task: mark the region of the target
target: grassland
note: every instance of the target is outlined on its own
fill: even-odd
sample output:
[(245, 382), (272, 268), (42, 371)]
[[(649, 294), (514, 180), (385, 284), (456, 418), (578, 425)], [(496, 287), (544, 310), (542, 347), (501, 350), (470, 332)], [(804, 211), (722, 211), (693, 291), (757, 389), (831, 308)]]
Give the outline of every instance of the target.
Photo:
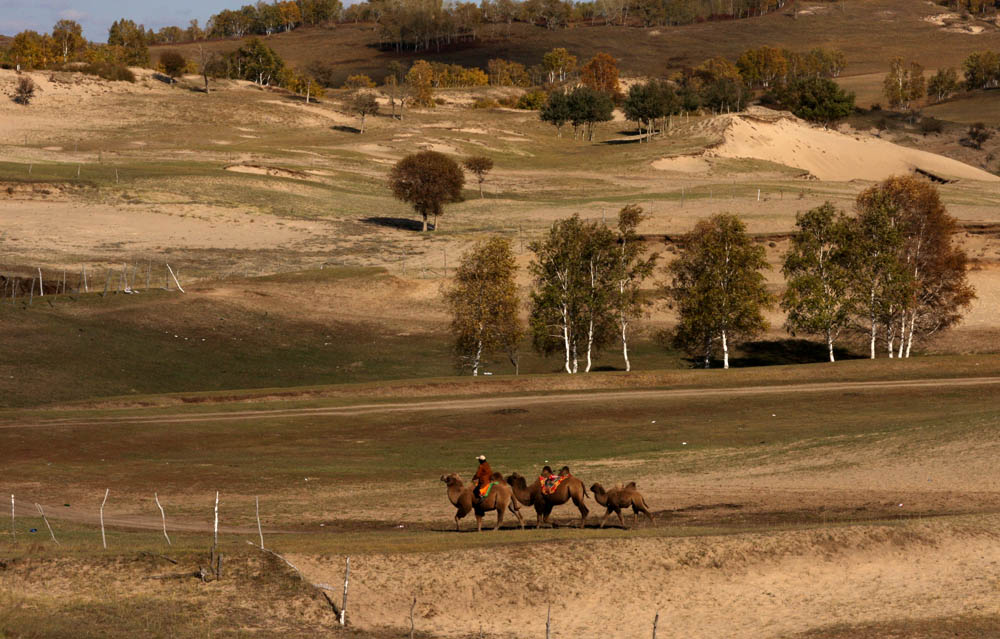
[[(30, 109), (0, 103), (0, 275), (57, 281), (66, 270), (71, 290), (86, 267), (92, 292), (0, 301), (0, 495), (16, 495), (16, 539), (0, 524), (0, 637), (405, 636), (412, 604), (418, 637), (540, 637), (550, 603), (555, 637), (645, 637), (658, 610), (662, 636), (759, 638), (995, 635), (1000, 507), (997, 326), (1000, 192), (992, 184), (964, 181), (940, 186), (948, 209), (960, 219), (979, 298), (962, 327), (920, 345), (920, 356), (906, 361), (854, 359), (849, 338), (831, 366), (817, 344), (786, 334), (778, 310), (761, 340), (741, 345), (732, 370), (700, 370), (655, 339), (674, 320), (669, 307), (653, 305), (631, 352), (635, 372), (623, 373), (617, 348), (600, 355), (597, 372), (569, 377), (525, 346), (516, 377), (505, 360), (490, 362), (490, 377), (456, 377), (441, 294), (459, 255), (476, 239), (498, 233), (514, 241), (525, 295), (530, 244), (555, 220), (577, 212), (587, 219), (611, 218), (623, 203), (639, 202), (652, 216), (642, 227), (649, 249), (670, 260), (677, 237), (701, 218), (724, 210), (740, 213), (777, 268), (796, 213), (828, 200), (847, 210), (867, 183), (802, 180), (802, 169), (745, 158), (706, 158), (706, 172), (661, 171), (652, 164), (665, 157), (700, 153), (720, 140), (719, 119), (686, 117), (650, 144), (637, 144), (631, 125), (620, 118), (602, 128), (594, 145), (558, 137), (531, 112), (469, 109), (472, 98), (512, 93), (503, 87), (439, 92), (444, 105), (408, 112), (402, 122), (379, 115), (362, 136), (338, 92), (310, 106), (285, 93), (224, 81), (205, 96), (192, 76), (172, 88), (143, 73), (136, 85), (114, 85), (68, 74), (36, 77), (43, 90)], [(921, 19), (939, 8), (900, 0), (794, 4), (784, 13), (747, 21), (655, 30), (591, 27), (552, 32), (515, 25), (511, 38), (432, 56), (469, 65), (504, 56), (533, 64), (547, 48), (566, 46), (582, 57), (607, 49), (632, 73), (657, 73), (762, 44), (843, 48), (851, 63), (842, 83), (875, 102), (886, 56), (898, 53), (932, 67), (957, 64), (971, 50), (999, 48), (995, 26), (976, 36), (945, 32)], [(591, 498), (588, 528), (534, 529), (516, 530), (512, 513), (498, 533), (456, 532), (440, 474), (469, 474), (479, 452), (498, 470), (532, 475), (542, 464), (567, 465), (587, 484), (637, 481), (657, 519), (634, 530), (596, 527), (601, 510)], [(388, 196), (384, 177), (396, 158), (423, 148), (494, 157), (484, 199), (471, 187), (464, 202), (448, 207), (439, 232), (418, 234), (412, 212)], [(992, 91), (924, 108), (945, 121), (943, 133), (922, 134), (917, 118), (875, 111), (856, 114), (848, 130), (938, 152), (993, 170), (995, 146), (976, 151), (958, 143), (968, 122), (992, 118)], [(396, 57), (371, 47), (372, 25), (342, 25), (332, 30), (301, 30), (269, 39), (285, 58), (301, 67), (318, 55), (347, 73), (378, 73)], [(329, 603), (309, 582), (339, 586), (346, 556), (353, 562), (349, 627), (338, 629)], [(223, 580), (206, 582), (190, 576), (208, 563), (215, 492), (219, 491)], [(99, 294), (125, 263), (139, 266), (139, 295)], [(254, 548), (258, 498), (265, 543), (302, 571)], [(187, 293), (161, 290), (165, 261), (178, 271)], [(107, 551), (101, 545), (98, 508), (107, 488)], [(154, 493), (165, 507), (171, 546), (164, 539)], [(35, 503), (42, 504), (60, 544), (52, 543)], [(556, 522), (572, 522), (574, 509), (559, 507)], [(780, 292), (778, 268), (771, 269), (768, 286)]]

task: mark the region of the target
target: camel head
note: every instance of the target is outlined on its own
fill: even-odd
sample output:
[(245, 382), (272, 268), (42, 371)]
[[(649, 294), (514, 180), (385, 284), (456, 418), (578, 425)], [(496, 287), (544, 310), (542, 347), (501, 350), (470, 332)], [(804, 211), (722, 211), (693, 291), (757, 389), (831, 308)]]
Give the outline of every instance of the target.
[(439, 480), (443, 482), (449, 487), (455, 486), (462, 487), (463, 483), (459, 477), (455, 472), (450, 474), (442, 475)]
[(594, 483), (590, 488), (590, 490), (593, 494), (596, 501), (601, 505), (606, 505), (608, 497), (608, 494), (600, 483)]
[(514, 472), (505, 479), (506, 483), (510, 485), (515, 487), (522, 488), (526, 486), (525, 478), (518, 473)]

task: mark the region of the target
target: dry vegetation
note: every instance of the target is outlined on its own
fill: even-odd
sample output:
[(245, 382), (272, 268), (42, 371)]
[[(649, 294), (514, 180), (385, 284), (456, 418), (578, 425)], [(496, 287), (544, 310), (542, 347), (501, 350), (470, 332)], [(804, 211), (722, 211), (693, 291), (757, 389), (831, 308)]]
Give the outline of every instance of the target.
[[(993, 141), (979, 152), (957, 143), (971, 121), (1000, 122), (992, 91), (924, 108), (945, 122), (942, 132), (922, 135), (918, 123), (877, 113), (861, 113), (836, 133), (755, 117), (685, 118), (647, 146), (620, 117), (602, 128), (595, 145), (558, 138), (529, 111), (470, 109), (472, 100), (512, 90), (443, 91), (436, 109), (407, 111), (404, 121), (374, 116), (362, 136), (338, 92), (310, 106), (286, 93), (223, 80), (206, 96), (193, 76), (172, 87), (143, 72), (135, 86), (60, 72), (31, 74), (40, 88), (31, 107), (0, 101), (0, 275), (76, 278), (85, 266), (100, 289), (108, 268), (168, 261), (178, 268), (188, 294), (153, 290), (134, 295), (73, 295), (0, 302), (0, 494), (18, 495), (18, 541), (0, 524), (0, 636), (402, 636), (414, 595), (418, 637), (538, 637), (551, 602), (554, 637), (643, 637), (659, 610), (661, 637), (976, 637), (997, 635), (999, 477), (996, 471), (998, 376), (996, 307), (1000, 301), (1000, 227)], [(487, 379), (454, 378), (440, 289), (464, 248), (491, 233), (512, 238), (522, 268), (531, 258), (525, 247), (559, 217), (611, 218), (626, 203), (639, 203), (653, 215), (639, 231), (669, 259), (677, 236), (711, 213), (740, 213), (777, 268), (796, 214), (828, 200), (849, 210), (870, 169), (836, 166), (852, 174), (820, 175), (824, 155), (848, 157), (855, 142), (902, 167), (923, 166), (932, 151), (937, 172), (962, 179), (939, 187), (950, 212), (961, 220), (979, 299), (961, 327), (926, 344), (914, 360), (802, 365), (823, 358), (822, 347), (787, 337), (776, 312), (764, 340), (743, 346), (731, 371), (692, 371), (680, 355), (656, 345), (652, 334), (673, 321), (669, 308), (654, 307), (626, 376), (614, 351), (599, 359), (600, 374), (552, 376), (559, 363), (526, 354), (517, 378), (498, 362)], [(874, 86), (890, 54), (914, 55), (927, 66), (956, 65), (972, 50), (1000, 47), (995, 25), (975, 35), (923, 19), (940, 8), (900, 0), (798, 4), (765, 18), (654, 31), (597, 27), (550, 32), (515, 27), (513, 38), (435, 56), (468, 65), (498, 56), (534, 63), (552, 45), (584, 55), (608, 49), (631, 71), (681, 66), (764, 43), (792, 47), (837, 46), (850, 60), (845, 86)], [(543, 463), (567, 464), (588, 484), (637, 480), (657, 519), (635, 531), (570, 528), (455, 535), (440, 474), (469, 472), (481, 451), (501, 470), (533, 474)], [(494, 159), (482, 199), (470, 180), (466, 201), (447, 208), (440, 232), (421, 234), (411, 210), (390, 198), (385, 178), (396, 159), (421, 148)], [(304, 29), (269, 39), (281, 54), (298, 65), (319, 54), (348, 73), (377, 73), (394, 58), (370, 47), (371, 25), (341, 25), (332, 31)], [(345, 555), (353, 557), (351, 628), (337, 630), (329, 604), (284, 565), (255, 551), (254, 497), (259, 495), (267, 545), (285, 554), (313, 582), (339, 583)], [(207, 561), (214, 491), (221, 490), (223, 581), (151, 578), (194, 570)], [(96, 507), (108, 487), (109, 550), (101, 550)], [(173, 547), (163, 541), (153, 491), (166, 506)], [(62, 545), (52, 544), (32, 502), (43, 503)], [(15, 73), (0, 70), (0, 91), (12, 91)]]

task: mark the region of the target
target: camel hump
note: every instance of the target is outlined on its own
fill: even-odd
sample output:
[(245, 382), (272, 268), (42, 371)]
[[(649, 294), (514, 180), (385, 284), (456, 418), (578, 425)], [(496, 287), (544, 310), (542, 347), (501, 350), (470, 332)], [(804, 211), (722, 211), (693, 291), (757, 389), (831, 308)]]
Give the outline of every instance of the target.
[(502, 473), (498, 472), (493, 472), (490, 478), (491, 481), (501, 482), (505, 481), (503, 476)]
[(637, 489), (636, 481), (632, 481), (625, 485), (625, 488), (633, 490)]

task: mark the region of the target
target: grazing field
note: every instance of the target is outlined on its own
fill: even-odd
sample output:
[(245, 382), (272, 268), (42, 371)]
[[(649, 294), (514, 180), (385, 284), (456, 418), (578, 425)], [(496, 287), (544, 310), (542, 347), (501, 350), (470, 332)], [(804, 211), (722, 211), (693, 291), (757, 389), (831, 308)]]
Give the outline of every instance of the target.
[[(838, 126), (818, 127), (757, 106), (739, 114), (686, 114), (647, 144), (619, 110), (590, 143), (557, 134), (532, 111), (471, 108), (476, 98), (518, 95), (521, 89), (436, 90), (437, 107), (369, 117), (364, 135), (341, 89), (317, 102), (239, 81), (216, 81), (208, 95), (195, 75), (170, 86), (146, 69), (132, 85), (66, 72), (30, 73), (40, 90), (29, 108), (0, 99), (0, 497), (14, 496), (12, 520), (0, 514), (0, 637), (405, 637), (444, 638), (541, 637), (550, 613), (552, 638), (649, 637), (656, 618), (660, 638), (999, 637), (1000, 411), (1000, 217), (1000, 139), (975, 148), (962, 141), (971, 122), (1000, 123), (997, 91), (960, 96), (909, 114), (866, 108), (878, 101), (888, 57), (899, 54), (933, 68), (958, 65), (971, 51), (1000, 48), (997, 25), (968, 18), (975, 34), (935, 17), (944, 7), (905, 0), (860, 0), (849, 2), (795, 2), (765, 18), (660, 29), (591, 26), (552, 31), (515, 23), (508, 40), (489, 33), (475, 46), (413, 56), (381, 52), (371, 23), (299, 30), (267, 39), (287, 61), (301, 68), (318, 57), (344, 73), (382, 74), (391, 61), (421, 58), (481, 66), (497, 56), (535, 65), (544, 51), (563, 45), (582, 58), (608, 50), (630, 76), (656, 75), (763, 44), (793, 48), (838, 47), (850, 62), (840, 84), (858, 93), (861, 109)], [(734, 349), (731, 370), (699, 370), (661, 336), (677, 319), (660, 294), (668, 275), (660, 267), (641, 292), (653, 300), (632, 341), (630, 374), (616, 345), (598, 353), (593, 374), (563, 375), (560, 360), (535, 354), (525, 337), (517, 365), (494, 356), (476, 379), (456, 369), (444, 292), (461, 256), (475, 241), (500, 234), (514, 245), (522, 320), (527, 314), (533, 242), (569, 215), (610, 223), (625, 204), (640, 204), (650, 216), (639, 227), (646, 252), (669, 264), (696, 221), (724, 211), (738, 214), (766, 253), (768, 292), (782, 292), (781, 264), (798, 214), (828, 201), (850, 213), (858, 194), (889, 172), (931, 174), (958, 227), (977, 297), (958, 327), (917, 343), (914, 358), (869, 360), (859, 335), (843, 335), (833, 365), (814, 336), (788, 334), (782, 310), (770, 308), (765, 334)], [(468, 480), (481, 453), (504, 475), (567, 465), (586, 487), (636, 481), (655, 518), (624, 530), (588, 495), (586, 528), (573, 505), (556, 508), (554, 528), (536, 528), (534, 509), (522, 506), (526, 530), (509, 511), (500, 530), (476, 533), (473, 516), (456, 523), (441, 476), (453, 472)], [(386, 178), (397, 160), (420, 149), (493, 158), (482, 198), (472, 178), (433, 232), (422, 233), (415, 211), (391, 197)], [(347, 557), (351, 566), (346, 629), (337, 622)], [(220, 580), (209, 566), (218, 493)], [(0, 69), (0, 89), (7, 91), (17, 74)], [(941, 130), (922, 127), (923, 116), (938, 118)]]
[[(791, 636), (832, 626), (876, 624), (934, 628), (943, 622), (965, 632), (996, 621), (991, 605), (998, 495), (993, 459), (1000, 444), (995, 429), (999, 360), (986, 356), (905, 367), (891, 387), (877, 381), (879, 368), (849, 362), (846, 382), (789, 385), (793, 368), (771, 373), (783, 383), (755, 379), (749, 370), (738, 380), (678, 371), (669, 387), (695, 384), (696, 388), (575, 393), (549, 380), (546, 394), (490, 393), (463, 398), (455, 389), (437, 397), (389, 386), (374, 403), (359, 393), (340, 398), (149, 408), (9, 412), (0, 428), (0, 459), (7, 470), (5, 488), (19, 497), (17, 546), (6, 531), (4, 544), (18, 555), (0, 575), (19, 607), (1, 623), (15, 637), (34, 624), (55, 636), (62, 619), (95, 610), (108, 595), (120, 602), (91, 621), (94, 634), (113, 634), (134, 613), (151, 630), (173, 626), (173, 615), (234, 605), (250, 628), (327, 629), (333, 622), (328, 605), (286, 568), (245, 544), (257, 540), (253, 499), (259, 496), (266, 546), (283, 554), (313, 583), (339, 583), (345, 556), (352, 556), (351, 624), (360, 632), (400, 632), (407, 627), (410, 598), (418, 597), (418, 628), (432, 636), (467, 636), (482, 626), (487, 636), (536, 636), (550, 601), (559, 635), (629, 637), (644, 633), (658, 610), (670, 631), (687, 636)], [(585, 483), (637, 481), (657, 519), (632, 531), (593, 528), (601, 511), (592, 500), (589, 529), (515, 530), (510, 514), (501, 533), (454, 533), (451, 509), (437, 476), (454, 471), (467, 475), (480, 451), (501, 471), (535, 472), (544, 463), (567, 464)], [(224, 580), (201, 587), (196, 580), (155, 580), (150, 577), (196, 569), (210, 544), (214, 491), (222, 493), (220, 550), (227, 559)], [(31, 586), (31, 576), (55, 570), (91, 571), (103, 586), (91, 594), (77, 590), (72, 579)], [(106, 512), (108, 551), (101, 551), (97, 515), (104, 488), (112, 489)], [(280, 586), (295, 606), (271, 619), (250, 607), (271, 611)], [(43, 503), (61, 546), (50, 542), (32, 503)], [(633, 590), (628, 602), (611, 612), (599, 603), (625, 587)], [(172, 547), (163, 540), (153, 492), (165, 506)], [(920, 380), (953, 367), (959, 378)], [(573, 512), (562, 506), (555, 519), (569, 525)], [(936, 593), (957, 588), (955, 598), (940, 599)], [(48, 623), (29, 610), (54, 612)]]

